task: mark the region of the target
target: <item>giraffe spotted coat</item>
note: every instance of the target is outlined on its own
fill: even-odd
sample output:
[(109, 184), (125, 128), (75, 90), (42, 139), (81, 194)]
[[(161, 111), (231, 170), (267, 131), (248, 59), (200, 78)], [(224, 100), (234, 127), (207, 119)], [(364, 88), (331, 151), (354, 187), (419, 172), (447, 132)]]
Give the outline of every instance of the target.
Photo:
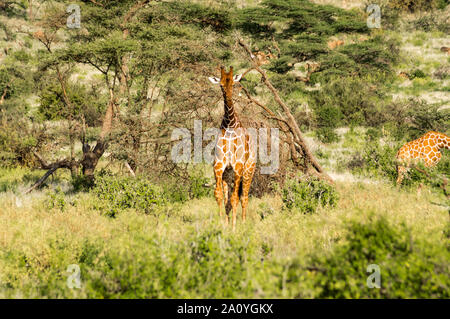
[[(211, 83), (220, 84), (224, 98), (224, 115), (221, 126), (221, 131), (216, 142), (214, 166), (214, 171), (216, 182), (215, 197), (219, 207), (219, 214), (222, 218), (222, 208), (228, 203), (228, 185), (222, 177), (225, 170), (230, 165), (234, 172), (234, 185), (230, 200), (232, 211), (232, 226), (234, 231), (236, 223), (237, 206), (240, 200), (242, 207), (242, 219), (245, 221), (248, 202), (248, 195), (256, 165), (256, 145), (253, 137), (242, 125), (238, 118), (233, 105), (232, 94), (233, 84), (239, 81), (241, 76), (233, 76), (233, 70), (230, 66), (230, 71), (226, 72), (222, 66), (221, 71), (221, 79), (210, 78)], [(242, 182), (242, 194), (239, 199), (239, 189)], [(228, 218), (226, 215), (225, 219), (228, 224)]]
[(433, 167), (439, 162), (442, 156), (440, 149), (445, 148), (450, 149), (450, 137), (442, 133), (431, 131), (425, 134), (421, 137), (402, 146), (399, 150), (396, 157), (398, 166), (397, 167), (398, 173), (397, 184), (401, 183), (408, 168), (412, 165), (416, 165), (420, 162), (424, 163), (425, 167)]

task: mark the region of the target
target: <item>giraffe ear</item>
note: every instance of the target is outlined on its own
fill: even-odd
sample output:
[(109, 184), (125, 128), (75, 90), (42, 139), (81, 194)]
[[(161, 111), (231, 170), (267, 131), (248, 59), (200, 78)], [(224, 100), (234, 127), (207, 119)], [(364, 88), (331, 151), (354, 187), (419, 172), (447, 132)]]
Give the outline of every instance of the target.
[(220, 82), (220, 80), (218, 78), (214, 77), (208, 77), (209, 81), (214, 84), (219, 84)]
[(235, 75), (233, 78), (234, 82), (239, 82), (241, 79), (242, 78), (242, 74), (238, 74), (240, 75)]

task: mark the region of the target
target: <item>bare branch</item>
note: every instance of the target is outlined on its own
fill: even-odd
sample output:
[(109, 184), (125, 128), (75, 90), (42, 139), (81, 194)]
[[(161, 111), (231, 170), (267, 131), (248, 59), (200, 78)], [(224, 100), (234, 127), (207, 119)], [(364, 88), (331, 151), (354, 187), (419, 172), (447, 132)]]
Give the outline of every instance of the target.
[[(301, 132), (295, 119), (290, 111), (288, 106), (283, 102), (278, 93), (268, 78), (264, 70), (260, 68), (260, 67), (256, 58), (252, 53), (250, 49), (244, 41), (243, 39), (239, 39), (238, 41), (240, 45), (244, 48), (253, 64), (253, 68), (259, 72), (262, 76), (262, 80), (267, 87), (272, 93), (276, 102), (280, 105), (284, 113), (287, 117), (286, 123), (292, 131), (294, 136), (294, 140), (300, 147), (306, 157), (307, 161), (311, 163), (311, 164), (317, 172), (321, 174), (324, 178), (330, 182), (333, 182), (331, 178), (325, 172), (312, 153), (307, 145), (305, 140)], [(292, 152), (292, 146), (291, 148), (291, 154)]]

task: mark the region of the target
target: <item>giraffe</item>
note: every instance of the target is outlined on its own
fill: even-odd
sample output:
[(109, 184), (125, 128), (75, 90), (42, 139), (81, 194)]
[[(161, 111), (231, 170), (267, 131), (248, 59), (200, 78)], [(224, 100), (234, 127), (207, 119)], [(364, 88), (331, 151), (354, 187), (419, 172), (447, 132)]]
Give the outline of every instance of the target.
[[(216, 182), (215, 197), (219, 207), (219, 215), (222, 220), (223, 213), (222, 204), (226, 205), (228, 202), (228, 185), (222, 177), (225, 169), (231, 167), (234, 172), (234, 187), (230, 199), (232, 210), (232, 229), (235, 230), (237, 209), (239, 201), (239, 191), (242, 186), (241, 200), (242, 212), (242, 220), (245, 221), (248, 202), (248, 195), (256, 165), (255, 142), (247, 129), (243, 127), (235, 111), (232, 98), (233, 84), (240, 81), (242, 75), (233, 76), (233, 67), (227, 73), (222, 66), (220, 79), (211, 76), (209, 79), (213, 84), (220, 84), (224, 99), (224, 116), (221, 125), (221, 130), (217, 140), (215, 148), (214, 171)], [(228, 216), (225, 216), (225, 221), (228, 225)]]
[[(440, 160), (442, 156), (440, 149), (445, 148), (450, 150), (450, 137), (442, 133), (434, 131), (429, 131), (421, 137), (402, 146), (399, 150), (396, 157), (397, 159), (397, 170), (398, 172), (397, 185), (400, 185), (404, 177), (404, 176), (411, 164), (416, 165), (419, 161), (423, 161), (426, 167), (434, 167)], [(422, 170), (416, 168), (420, 171)]]

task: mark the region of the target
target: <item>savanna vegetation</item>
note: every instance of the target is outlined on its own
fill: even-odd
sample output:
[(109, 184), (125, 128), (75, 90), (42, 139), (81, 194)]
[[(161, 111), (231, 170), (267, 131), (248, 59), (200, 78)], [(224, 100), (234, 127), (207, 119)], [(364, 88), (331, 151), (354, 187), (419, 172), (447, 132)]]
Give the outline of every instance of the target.
[[(68, 9), (67, 0), (0, 1), (0, 298), (449, 298), (450, 286), (450, 203), (444, 190), (450, 171), (450, 150), (442, 150), (442, 161), (434, 168), (411, 169), (401, 186), (394, 185), (397, 177), (395, 156), (400, 146), (432, 130), (450, 134), (449, 54), (449, 8), (447, 0), (373, 0), (381, 9), (381, 28), (368, 28), (368, 2), (329, 0), (224, 0), (70, 1), (80, 7), (80, 28), (76, 26), (77, 9)], [(217, 76), (219, 65), (230, 66), (244, 77), (235, 87), (234, 102), (241, 121), (252, 128), (280, 128), (280, 168), (272, 175), (256, 174), (252, 185), (247, 222), (239, 220), (234, 232), (219, 220), (212, 165), (191, 160), (177, 163), (172, 157), (174, 129), (184, 128), (194, 138), (194, 120), (201, 120), (203, 130), (220, 126), (223, 114), (221, 91), (207, 80), (209, 76)], [(371, 265), (379, 266), (380, 288), (370, 286)], [(79, 269), (79, 285), (68, 284), (76, 274), (72, 269)], [(204, 137), (203, 147), (211, 141)]]

